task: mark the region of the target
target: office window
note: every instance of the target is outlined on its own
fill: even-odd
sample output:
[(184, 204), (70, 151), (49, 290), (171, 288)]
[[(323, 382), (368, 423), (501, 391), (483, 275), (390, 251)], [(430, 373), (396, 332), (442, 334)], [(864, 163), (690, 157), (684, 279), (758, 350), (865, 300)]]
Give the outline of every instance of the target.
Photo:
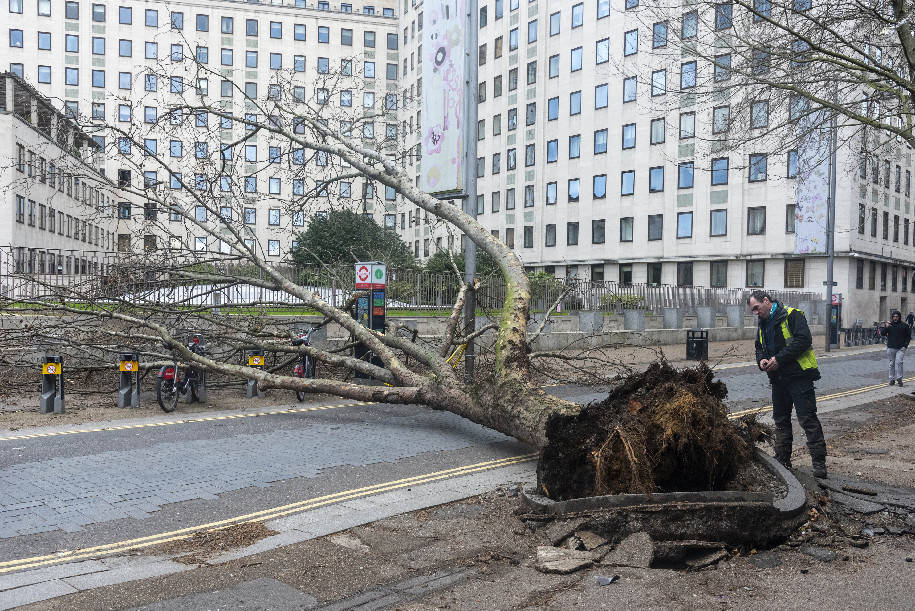
[(593, 138), (593, 150), (594, 154), (599, 154), (606, 153), (607, 149), (607, 129), (595, 130)]
[(796, 211), (796, 204), (786, 204), (786, 218), (785, 229), (786, 233), (792, 234), (795, 233)]
[(605, 219), (592, 219), (592, 244), (601, 244), (605, 243)]
[(636, 147), (636, 124), (632, 123), (630, 124), (622, 125), (622, 149), (628, 149)]
[(514, 28), (510, 30), (509, 37), (509, 51), (517, 50), (519, 42), (518, 35), (518, 29)]
[(655, 241), (663, 239), (663, 214), (648, 215), (648, 241)]
[(620, 220), (620, 242), (633, 242), (633, 217), (622, 217)]
[(364, 31), (364, 47), (369, 48), (375, 48), (376, 33), (373, 31)]
[(765, 206), (759, 206), (757, 207), (751, 207), (747, 208), (747, 235), (764, 235), (766, 230), (766, 210)]
[(721, 288), (727, 286), (727, 279), (728, 261), (710, 261), (710, 287)]
[(763, 287), (765, 280), (765, 261), (760, 260), (758, 261), (746, 261), (746, 287)]
[(570, 116), (577, 115), (581, 113), (581, 91), (577, 91), (570, 93)]
[(48, 32), (40, 32), (40, 30), (37, 34), (37, 46), (39, 50), (51, 50), (51, 34)]
[(183, 45), (179, 44), (172, 44), (171, 47), (171, 60), (174, 62), (179, 62), (183, 60)]
[(71, 68), (67, 67), (65, 70), (65, 84), (75, 86), (79, 84), (79, 68)]
[(727, 234), (727, 209), (716, 209), (710, 211), (710, 236), (723, 236)]
[(120, 6), (119, 9), (119, 24), (132, 24), (132, 8)]
[(694, 183), (694, 162), (685, 162), (678, 165), (678, 188), (681, 189), (692, 188)]
[(547, 163), (555, 163), (558, 159), (558, 140), (554, 139), (547, 142)]
[(573, 179), (568, 179), (567, 185), (568, 199), (569, 202), (575, 202), (579, 201), (580, 193), (580, 179), (576, 178), (571, 178)]
[(548, 66), (549, 78), (557, 78), (559, 75), (559, 55), (557, 54), (549, 57)]
[[(79, 19), (79, 3), (76, 1), (66, 1), (65, 4), (65, 18), (75, 20)], [(94, 12), (95, 6), (101, 6), (103, 14), (104, 16), (104, 5), (93, 5), (93, 21), (94, 19)], [(18, 11), (16, 11), (21, 13), (21, 9)]]
[[(677, 286), (693, 286), (693, 262), (677, 262)], [(684, 213), (688, 215), (692, 213)]]
[[(65, 36), (65, 52), (79, 52), (79, 35), (67, 34)], [(101, 42), (102, 40), (101, 53), (99, 54), (104, 54), (104, 40), (102, 37)], [(93, 54), (95, 51), (94, 44), (93, 46)]]
[(270, 69), (274, 70), (278, 70), (282, 69), (282, 54), (278, 53), (270, 53), (269, 57), (270, 61)]
[(682, 15), (681, 24), (681, 38), (684, 40), (694, 39), (697, 35), (698, 19), (698, 15), (697, 11), (691, 11)]
[(233, 57), (233, 49), (223, 48), (221, 51), (221, 64), (225, 66), (232, 66), (234, 58)]
[(610, 43), (609, 38), (596, 41), (595, 64), (602, 64), (609, 61), (610, 49)]
[(649, 169), (649, 192), (662, 192), (664, 189), (664, 166), (659, 166), (657, 167), (653, 167)]
[[(680, 212), (677, 216), (677, 238), (692, 238), (693, 222), (693, 212)], [(692, 285), (691, 281), (687, 284)]]
[(749, 158), (749, 182), (758, 182), (767, 180), (767, 154), (758, 153), (756, 154), (751, 154)]
[(576, 135), (569, 136), (569, 159), (576, 159), (580, 157), (580, 135), (576, 134)]
[(537, 41), (537, 18), (528, 22), (527, 39), (528, 44), (532, 43)]
[(798, 172), (798, 150), (793, 150), (787, 152), (787, 178), (797, 178)]
[(723, 185), (728, 184), (728, 176), (729, 162), (728, 158), (712, 159), (711, 176), (711, 185)]
[(635, 170), (621, 171), (621, 196), (634, 195)]
[(570, 56), (571, 60), (570, 64), (571, 72), (578, 71), (582, 69), (582, 47), (578, 47), (571, 50), (571, 54)]
[(757, 101), (752, 103), (751, 108), (751, 128), (763, 128), (768, 126), (769, 118), (769, 105), (768, 101)]
[(685, 89), (694, 88), (696, 85), (696, 67), (697, 65), (696, 61), (689, 61), (681, 64), (680, 85), (680, 89)]
[(51, 67), (47, 66), (39, 65), (37, 69), (38, 75), (37, 73), (38, 83), (51, 84)]
[(534, 125), (536, 122), (536, 102), (532, 102), (527, 104), (526, 109), (526, 119), (525, 124), (528, 126)]
[(722, 82), (730, 79), (731, 73), (731, 54), (724, 54), (715, 56), (714, 61), (714, 78), (715, 82)]
[(606, 197), (606, 174), (602, 174), (593, 176), (592, 183), (592, 195), (594, 199), (601, 199)]
[(561, 12), (555, 12), (550, 15), (549, 20), (549, 32), (550, 36), (554, 36), (560, 33)]
[(733, 5), (729, 2), (723, 2), (715, 5), (715, 19), (714, 26), (715, 30), (722, 30), (731, 28), (732, 24), (732, 11)]
[(667, 22), (660, 22), (653, 24), (652, 33), (652, 48), (661, 48), (667, 45), (668, 26)]
[(771, 0), (753, 0), (753, 8), (756, 14), (754, 14), (753, 19), (755, 21), (764, 21), (763, 17), (771, 17)]
[(269, 27), (269, 34), (270, 38), (277, 39), (282, 39), (282, 23), (280, 22), (271, 21)]
[(548, 100), (548, 120), (552, 121), (558, 119), (559, 109), (559, 97), (555, 97)]
[(659, 118), (657, 119), (653, 119), (650, 124), (650, 144), (659, 144), (665, 142), (665, 118)]
[(872, 206), (871, 211), (871, 215), (870, 217), (871, 221), (870, 226), (871, 224), (871, 229), (870, 233), (871, 237), (877, 237), (877, 220), (878, 222), (877, 208)]
[(595, 102), (594, 106), (596, 110), (597, 109), (606, 108), (608, 105), (608, 84), (603, 84), (595, 86)]
[(545, 225), (545, 238), (544, 247), (554, 247), (556, 244), (556, 225), (551, 223)]
[(624, 78), (623, 83), (623, 102), (626, 103), (636, 101), (637, 81), (637, 77), (632, 76)]
[(533, 226), (523, 226), (523, 248), (533, 248)]
[(205, 32), (209, 31), (209, 16), (205, 14), (197, 14), (196, 17), (196, 30), (199, 31)]
[(651, 84), (651, 96), (657, 96), (664, 95), (666, 92), (666, 69), (652, 71)]
[(527, 144), (525, 147), (525, 166), (530, 167), (535, 165), (535, 144)]
[(726, 133), (729, 129), (730, 106), (721, 106), (713, 108), (712, 123), (712, 134)]
[[(624, 33), (624, 56), (628, 56), (636, 54), (638, 51), (638, 29), (630, 30)], [(609, 48), (609, 40), (607, 43)]]
[(132, 41), (128, 40), (120, 39), (119, 42), (119, 56), (124, 57), (132, 57)]

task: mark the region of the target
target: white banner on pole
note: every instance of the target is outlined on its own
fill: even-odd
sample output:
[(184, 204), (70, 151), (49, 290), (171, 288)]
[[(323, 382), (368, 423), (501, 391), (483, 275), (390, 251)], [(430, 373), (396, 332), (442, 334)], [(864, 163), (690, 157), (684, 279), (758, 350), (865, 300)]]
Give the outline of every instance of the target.
[(464, 0), (427, 0), (424, 5), (423, 70), (422, 130), (421, 187), (425, 192), (436, 193), (459, 191), (462, 187), (462, 128), (465, 37), (464, 26), (466, 5)]
[(798, 148), (798, 172), (795, 207), (795, 254), (826, 253), (827, 245), (829, 181), (830, 135), (826, 113), (822, 110), (805, 116), (800, 121), (799, 130), (803, 135), (800, 140)]

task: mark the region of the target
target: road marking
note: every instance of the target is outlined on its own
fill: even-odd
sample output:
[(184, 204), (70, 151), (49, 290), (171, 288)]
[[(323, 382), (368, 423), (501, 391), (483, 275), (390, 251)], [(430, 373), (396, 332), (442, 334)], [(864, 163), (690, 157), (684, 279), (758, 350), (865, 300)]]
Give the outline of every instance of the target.
[(222, 529), (242, 523), (261, 522), (314, 509), (322, 506), (451, 478), (532, 461), (537, 458), (536, 452), (477, 463), (339, 492), (243, 515), (163, 533), (86, 548), (63, 551), (47, 555), (0, 562), (0, 574), (37, 567), (76, 561), (90, 558), (94, 559), (192, 537), (195, 533)]
[[(860, 394), (874, 390), (887, 387), (887, 383), (881, 383), (857, 388), (817, 397), (817, 401), (820, 402), (832, 400)], [(772, 405), (767, 405), (756, 408), (751, 408), (735, 412), (730, 412), (728, 415), (729, 419), (736, 419), (747, 415), (763, 413), (772, 409)], [(904, 378), (904, 382), (911, 382), (915, 381), (915, 377)]]
[(211, 416), (174, 420), (135, 424), (119, 425), (88, 429), (77, 429), (0, 437), (0, 442), (17, 440), (30, 439), (99, 432), (140, 429), (153, 427), (226, 420), (250, 418), (263, 416), (302, 413), (349, 407), (372, 405), (375, 403), (363, 402), (352, 402), (354, 403), (334, 404), (277, 410), (242, 413), (219, 416)]

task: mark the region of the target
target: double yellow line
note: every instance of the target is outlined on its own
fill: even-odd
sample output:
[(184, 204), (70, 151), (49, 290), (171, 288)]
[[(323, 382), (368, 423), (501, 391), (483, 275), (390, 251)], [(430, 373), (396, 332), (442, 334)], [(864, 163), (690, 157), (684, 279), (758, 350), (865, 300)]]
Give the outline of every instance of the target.
[[(820, 402), (851, 396), (887, 387), (887, 382), (876, 384), (817, 397), (817, 401)], [(730, 412), (727, 416), (731, 419), (736, 419), (747, 415), (763, 413), (772, 409), (772, 405), (767, 405), (756, 408), (751, 408), (735, 412)], [(910, 383), (915, 381), (915, 377), (904, 378), (905, 382)]]
[(9, 573), (26, 569), (107, 556), (189, 538), (199, 532), (223, 529), (242, 523), (262, 522), (314, 509), (323, 506), (405, 488), (531, 461), (537, 458), (536, 452), (473, 464), (335, 493), (243, 515), (163, 533), (86, 548), (40, 556), (0, 562), (0, 574)]
[(86, 429), (76, 429), (0, 437), (0, 442), (5, 441), (21, 440), (79, 434), (99, 432), (148, 428), (184, 424), (250, 418), (275, 415), (301, 413), (328, 410), (340, 408), (370, 405), (374, 403), (360, 402), (340, 404), (333, 404), (278, 410), (251, 412), (218, 416), (213, 416), (134, 424)]

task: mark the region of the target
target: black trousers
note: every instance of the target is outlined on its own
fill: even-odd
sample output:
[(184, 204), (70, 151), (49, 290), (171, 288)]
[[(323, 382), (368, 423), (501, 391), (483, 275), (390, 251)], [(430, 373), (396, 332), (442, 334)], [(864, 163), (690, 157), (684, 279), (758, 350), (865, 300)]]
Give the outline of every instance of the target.
[(776, 457), (785, 462), (790, 460), (793, 443), (791, 412), (793, 405), (799, 423), (806, 434), (808, 449), (814, 462), (826, 461), (826, 444), (821, 424), (816, 413), (816, 401), (813, 381), (801, 379), (774, 379), (772, 385), (773, 418), (776, 430), (775, 449)]

